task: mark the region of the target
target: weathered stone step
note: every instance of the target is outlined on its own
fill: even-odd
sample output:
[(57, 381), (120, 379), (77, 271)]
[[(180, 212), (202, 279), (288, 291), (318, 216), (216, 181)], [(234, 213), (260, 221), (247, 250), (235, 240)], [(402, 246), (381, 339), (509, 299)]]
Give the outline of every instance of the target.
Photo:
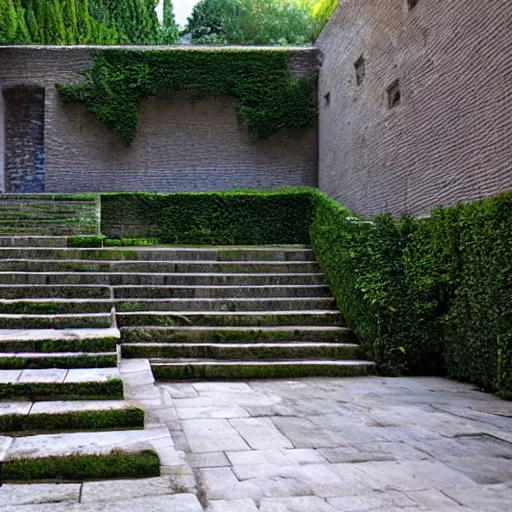
[(154, 361), (150, 360), (153, 373), (156, 379), (167, 379), (171, 380), (188, 379), (224, 379), (293, 378), (319, 376), (330, 377), (344, 377), (368, 375), (375, 372), (375, 365), (368, 361), (352, 360), (348, 361), (326, 360), (310, 360), (306, 361), (298, 360), (276, 361), (220, 361), (208, 360)]
[(109, 286), (91, 285), (0, 285), (0, 298), (5, 299), (27, 299), (50, 298), (82, 298), (111, 299), (111, 290)]
[(330, 295), (329, 288), (327, 285), (292, 285), (240, 286), (139, 286), (117, 286), (112, 288), (114, 294), (114, 298), (120, 299), (135, 298), (246, 298), (251, 297), (255, 298), (276, 297), (317, 297)]
[(279, 360), (294, 359), (298, 360), (317, 359), (360, 359), (363, 355), (359, 345), (347, 343), (313, 343), (309, 342), (297, 343), (290, 342), (286, 343), (136, 343), (132, 344), (126, 343), (121, 346), (122, 358), (147, 358), (156, 363), (155, 359), (161, 358), (184, 359), (241, 360)]
[(282, 311), (299, 310), (303, 311), (316, 310), (332, 310), (336, 308), (335, 299), (327, 297), (297, 297), (293, 298), (265, 298), (209, 299), (81, 299), (54, 298), (34, 299), (0, 299), (0, 313), (9, 314), (55, 314), (88, 313), (109, 313), (115, 305), (117, 312), (168, 311), (224, 311), (228, 312), (245, 311)]
[(49, 353), (62, 352), (111, 352), (115, 351), (120, 338), (120, 331), (114, 327), (107, 329), (69, 329), (63, 330), (49, 329), (15, 330), (17, 329), (0, 330), (0, 353), (39, 352)]
[(67, 247), (67, 237), (63, 236), (0, 236), (0, 247)]
[(87, 401), (68, 401), (26, 402), (4, 402), (0, 404), (0, 432), (20, 433), (27, 430), (32, 434), (40, 432), (52, 432), (101, 430), (127, 428), (144, 428), (144, 411), (127, 402), (120, 400), (91, 400)]
[(123, 384), (117, 367), (107, 368), (63, 369), (34, 369), (12, 370), (0, 370), (0, 400), (26, 400), (37, 401), (60, 400), (95, 399), (99, 400), (123, 398)]
[[(180, 461), (173, 444), (169, 431), (166, 429), (131, 430), (104, 432), (47, 434), (12, 438), (11, 444), (6, 446), (6, 454), (3, 459), (3, 471), (5, 481), (18, 481), (27, 479), (27, 472), (23, 470), (29, 466), (29, 481), (69, 481), (68, 473), (74, 475), (70, 480), (95, 479), (110, 478), (159, 476), (161, 464), (178, 466)], [(139, 458), (134, 457), (131, 462), (117, 463), (116, 458), (112, 458), (112, 466), (104, 463), (99, 468), (92, 463), (81, 463), (83, 456), (107, 456), (113, 453), (119, 458), (124, 454), (139, 454)], [(30, 460), (39, 460), (38, 464), (27, 465)], [(57, 465), (55, 458), (63, 458)], [(145, 463), (139, 459), (146, 459)]]
[[(0, 259), (56, 259), (79, 260), (103, 260), (175, 261), (179, 262), (192, 261), (207, 262), (205, 261), (233, 262), (237, 263), (244, 262), (313, 262), (315, 258), (312, 249), (271, 249), (245, 248), (224, 250), (199, 248), (192, 249), (188, 248), (163, 248), (157, 247), (126, 248), (128, 247), (87, 249), (54, 247), (34, 248), (13, 247), (5, 248), (0, 248)], [(15, 222), (18, 227), (30, 227), (36, 224), (41, 226), (55, 224), (77, 223), (77, 219), (61, 220), (51, 220), (46, 221), (38, 220), (34, 222)], [(9, 224), (10, 221), (0, 219), (0, 230), (3, 224)]]
[(251, 273), (260, 274), (264, 273), (303, 274), (319, 273), (319, 268), (317, 262), (237, 262), (197, 261), (179, 262), (146, 260), (128, 261), (74, 260), (47, 260), (25, 259), (2, 259), (0, 263), (0, 271), (49, 272), (81, 272), (148, 273), (229, 273), (246, 274)]
[(117, 285), (217, 285), (298, 285), (323, 284), (322, 273), (312, 273), (294, 274), (276, 273), (272, 274), (200, 273), (189, 274), (185, 273), (132, 273), (96, 272), (92, 273), (76, 272), (0, 272), (0, 284), (94, 284)]
[(32, 227), (23, 227), (12, 224), (0, 227), (0, 236), (32, 236), (80, 236), (99, 235), (99, 228), (91, 223), (83, 224), (79, 222), (72, 224), (62, 224), (46, 226), (40, 225)]
[(105, 368), (117, 366), (117, 352), (57, 352), (53, 353), (29, 352), (20, 352), (18, 353), (0, 353), (0, 369), (39, 369), (62, 368), (66, 369), (77, 368)]
[(197, 327), (127, 327), (121, 328), (121, 343), (151, 342), (155, 343), (182, 342), (222, 342), (226, 343), (291, 342), (307, 341), (312, 342), (332, 342), (351, 343), (355, 341), (355, 337), (352, 331), (345, 327), (323, 327), (301, 326), (279, 327)]
[(343, 318), (338, 310), (314, 310), (310, 311), (271, 311), (249, 312), (196, 312), (192, 311), (170, 312), (149, 311), (141, 312), (117, 312), (117, 322), (120, 327), (141, 326), (295, 326), (299, 325), (316, 326), (340, 326), (344, 324)]
[(111, 327), (112, 321), (112, 317), (110, 313), (98, 313), (82, 314), (77, 313), (73, 314), (66, 314), (56, 315), (46, 314), (40, 315), (34, 314), (30, 315), (24, 314), (20, 315), (4, 314), (0, 314), (0, 329), (54, 329), (107, 328)]

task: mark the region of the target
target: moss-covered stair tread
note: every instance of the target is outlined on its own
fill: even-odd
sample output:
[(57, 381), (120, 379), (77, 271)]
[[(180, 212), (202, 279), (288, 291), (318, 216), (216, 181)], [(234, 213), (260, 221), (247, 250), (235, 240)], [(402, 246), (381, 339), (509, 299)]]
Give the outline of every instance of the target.
[(72, 328), (76, 329), (85, 328), (109, 328), (112, 323), (112, 318), (110, 313), (92, 313), (52, 314), (6, 314), (0, 313), (0, 329), (68, 329)]
[(0, 370), (7, 369), (38, 369), (61, 368), (102, 368), (113, 367), (117, 365), (117, 352), (13, 352), (8, 352), (4, 353), (0, 352)]
[(64, 368), (0, 370), (0, 400), (26, 400), (39, 401), (75, 399), (118, 399), (123, 397), (123, 384), (117, 367), (99, 368), (69, 369)]
[(340, 360), (286, 360), (264, 361), (230, 361), (187, 359), (172, 360), (160, 359), (150, 360), (152, 370), (156, 379), (168, 379), (172, 380), (208, 378), (216, 379), (233, 378), (251, 379), (266, 378), (329, 376), (347, 377), (368, 375), (375, 373), (375, 364), (369, 361), (359, 360), (344, 361)]

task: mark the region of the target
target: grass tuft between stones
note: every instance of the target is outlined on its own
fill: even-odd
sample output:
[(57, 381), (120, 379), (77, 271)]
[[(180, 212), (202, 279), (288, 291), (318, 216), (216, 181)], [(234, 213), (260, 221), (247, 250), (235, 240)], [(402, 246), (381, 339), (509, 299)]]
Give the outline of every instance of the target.
[(115, 450), (107, 455), (73, 455), (62, 457), (51, 457), (36, 459), (28, 459), (10, 460), (3, 463), (2, 468), (2, 482), (75, 481), (121, 478), (146, 478), (160, 476), (160, 461), (158, 455), (152, 450), (146, 450), (136, 453), (128, 453)]

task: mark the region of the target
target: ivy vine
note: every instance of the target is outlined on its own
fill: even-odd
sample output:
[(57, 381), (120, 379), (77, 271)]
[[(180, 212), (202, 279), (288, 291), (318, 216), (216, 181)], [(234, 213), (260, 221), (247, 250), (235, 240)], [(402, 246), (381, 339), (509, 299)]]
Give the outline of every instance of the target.
[(288, 68), (289, 52), (281, 50), (169, 50), (165, 51), (117, 50), (103, 50), (95, 52), (92, 67), (82, 72), (85, 81), (73, 84), (57, 84), (59, 95), (64, 102), (77, 102), (84, 103), (88, 111), (120, 137), (125, 145), (130, 145), (136, 136), (139, 111), (142, 103), (162, 90), (171, 92), (188, 91), (193, 99), (227, 96), (233, 97), (234, 107), (240, 116), (248, 120), (249, 130), (260, 138), (265, 139), (278, 132), (312, 125), (317, 117), (316, 96), (316, 76), (312, 75), (295, 79), (290, 76)]

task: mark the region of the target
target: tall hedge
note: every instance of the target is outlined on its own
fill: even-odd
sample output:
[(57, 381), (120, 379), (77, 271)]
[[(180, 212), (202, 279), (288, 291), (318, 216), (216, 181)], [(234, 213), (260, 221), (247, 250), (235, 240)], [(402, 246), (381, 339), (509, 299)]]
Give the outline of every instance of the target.
[(300, 244), (309, 243), (309, 228), (311, 221), (311, 193), (309, 188), (295, 188), (267, 192), (243, 191), (200, 193), (158, 194), (144, 193), (123, 193), (101, 194), (102, 233), (110, 237), (134, 238), (141, 237), (157, 237), (164, 243), (199, 244)]
[(323, 194), (315, 192), (311, 240), (321, 267), (349, 326), (354, 329), (369, 356), (377, 362), (381, 373), (389, 375), (441, 374), (471, 382), (486, 390), (497, 391), (500, 396), (512, 399), (512, 194), (508, 193), (489, 199), (433, 211), (430, 218), (418, 220), (407, 217), (395, 221), (388, 215), (378, 217), (371, 223), (356, 216)]

